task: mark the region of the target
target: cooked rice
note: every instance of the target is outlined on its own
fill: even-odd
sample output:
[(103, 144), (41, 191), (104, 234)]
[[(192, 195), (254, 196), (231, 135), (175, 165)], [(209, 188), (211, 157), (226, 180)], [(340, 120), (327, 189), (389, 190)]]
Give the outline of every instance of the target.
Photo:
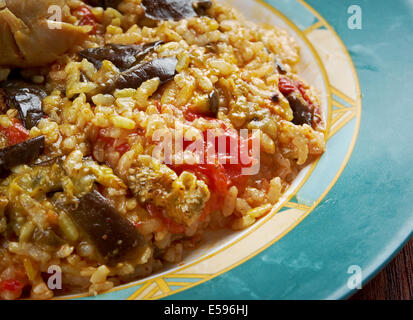
[[(63, 174), (58, 170), (25, 165), (14, 168), (8, 178), (0, 181), (0, 280), (24, 276), (27, 298), (44, 299), (72, 292), (88, 292), (92, 295), (108, 290), (117, 285), (141, 278), (182, 260), (186, 250), (198, 243), (206, 229), (229, 228), (240, 230), (250, 226), (270, 211), (303, 167), (321, 155), (325, 148), (323, 123), (313, 129), (310, 125), (292, 124), (293, 112), (287, 99), (280, 92), (278, 87), (280, 76), (275, 61), (279, 61), (290, 75), (300, 79), (295, 74), (300, 57), (299, 47), (286, 31), (275, 27), (259, 26), (247, 21), (233, 8), (215, 2), (206, 16), (160, 22), (154, 27), (139, 27), (139, 19), (143, 10), (139, 0), (124, 0), (117, 9), (92, 9), (98, 24), (98, 32), (45, 70), (34, 69), (25, 71), (37, 82), (42, 82), (43, 77), (50, 93), (43, 101), (43, 110), (47, 116), (30, 130), (30, 138), (45, 135), (47, 149), (38, 162), (56, 158), (63, 159)], [(216, 192), (199, 175), (186, 171), (179, 174), (163, 163), (152, 157), (154, 149), (153, 135), (159, 131), (193, 138), (208, 129), (219, 128), (222, 122), (234, 129), (256, 129), (260, 138), (261, 160), (259, 173), (249, 177), (245, 187), (230, 185), (219, 207), (206, 214), (201, 213), (208, 199), (217, 199)], [(96, 259), (96, 250), (66, 212), (58, 212), (44, 192), (37, 188), (36, 181), (49, 178), (48, 184), (65, 185), (62, 201), (91, 190), (94, 182), (100, 185), (100, 191), (124, 217), (134, 224), (152, 246), (138, 259), (121, 262), (114, 266), (101, 265)], [(150, 79), (137, 88), (117, 90), (111, 94), (95, 93), (100, 84), (118, 72), (113, 63), (105, 60), (99, 71), (92, 63), (76, 54), (80, 49), (98, 47), (109, 43), (129, 45), (159, 41), (165, 41), (144, 59), (177, 57), (177, 76), (165, 85), (160, 84), (159, 78)], [(168, 215), (185, 228), (178, 232), (169, 230), (165, 220), (151, 214), (143, 204), (150, 200), (159, 204), (177, 196), (181, 204), (194, 211), (187, 217), (171, 208)], [(188, 122), (185, 112), (203, 113), (208, 107), (208, 98), (213, 90), (218, 90), (220, 98), (216, 122), (202, 116)], [(66, 242), (56, 247), (44, 246), (35, 241), (37, 232), (52, 228)], [(49, 290), (45, 275), (51, 265), (60, 266), (63, 272), (63, 290)], [(9, 128), (18, 116), (16, 109), (0, 116), (0, 127)], [(156, 189), (140, 190), (135, 196), (130, 194), (132, 186), (151, 181)], [(318, 105), (314, 89), (304, 83), (306, 94)], [(20, 298), (0, 289), (0, 298)], [(198, 161), (193, 154), (185, 153), (184, 162)], [(0, 69), (0, 81), (7, 78), (9, 69)], [(72, 9), (83, 5), (81, 1), (68, 2)], [(173, 189), (162, 188), (170, 180)], [(280, 99), (277, 103), (271, 99), (276, 93)], [(199, 209), (197, 205), (202, 206), (195, 220), (193, 213)]]

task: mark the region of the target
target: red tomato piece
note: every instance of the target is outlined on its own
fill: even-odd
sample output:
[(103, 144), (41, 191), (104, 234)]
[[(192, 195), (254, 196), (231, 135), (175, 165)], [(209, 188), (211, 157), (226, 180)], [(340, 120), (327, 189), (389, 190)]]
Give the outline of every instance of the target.
[(90, 34), (95, 34), (96, 32), (97, 24), (95, 16), (93, 14), (90, 9), (84, 6), (82, 6), (74, 10), (73, 15), (74, 15), (80, 19), (79, 24), (79, 25), (83, 26), (84, 25), (89, 25), (93, 27), (91, 31), (90, 30)]
[(11, 146), (23, 142), (27, 140), (29, 136), (29, 131), (25, 129), (23, 125), (21, 124), (19, 120), (15, 119), (14, 120), (13, 126), (12, 126), (8, 128), (0, 128), (0, 131), (4, 133), (6, 136), (8, 141), (8, 145)]
[(155, 105), (159, 113), (161, 113), (162, 109), (162, 106), (160, 101), (156, 100), (155, 103)]
[(125, 143), (123, 144), (122, 144), (116, 147), (115, 150), (119, 152), (122, 155), (130, 150), (130, 148), (129, 144)]
[(305, 101), (311, 105), (313, 105), (313, 103), (309, 97), (308, 96), (305, 88), (304, 87), (303, 83), (299, 82), (297, 82), (297, 87), (302, 96)]
[[(220, 151), (218, 141), (223, 136), (215, 137), (214, 147), (211, 141), (208, 141), (208, 136), (207, 132), (203, 132), (204, 156), (204, 163), (192, 165), (187, 164), (179, 165), (169, 165), (179, 176), (184, 171), (193, 172), (197, 177), (205, 182), (211, 191), (211, 196), (200, 219), (203, 220), (209, 212), (220, 209), (227, 193), (230, 187), (235, 184), (241, 191), (246, 185), (249, 176), (243, 175), (242, 169), (252, 166), (252, 162), (245, 164), (241, 162), (246, 158), (251, 158), (250, 153), (252, 146), (250, 139), (246, 148), (241, 148), (241, 144), (244, 142), (236, 130), (230, 128), (222, 121), (204, 115), (200, 115), (188, 110), (184, 114), (187, 121), (193, 121), (201, 117), (209, 120), (218, 122), (224, 131), (223, 135), (225, 139), (225, 151)], [(210, 163), (207, 150), (214, 152), (215, 163)], [(192, 142), (184, 141), (183, 148), (186, 149)], [(230, 149), (234, 146), (237, 146), (238, 150), (236, 154)], [(211, 151), (209, 148), (213, 148)]]
[(183, 114), (184, 116), (187, 121), (192, 122), (197, 119), (202, 117), (203, 118), (213, 121), (220, 121), (216, 119), (215, 119), (213, 114), (212, 113), (206, 114), (198, 114), (194, 112), (188, 108), (186, 108)]
[(305, 88), (303, 83), (299, 81), (293, 81), (286, 78), (280, 78), (279, 83), (279, 89), (281, 93), (285, 96), (287, 96), (292, 93), (298, 91), (301, 95), (305, 101), (311, 105), (313, 105), (313, 103), (309, 97), (308, 96)]
[(4, 280), (0, 282), (0, 297), (6, 298), (4, 296), (5, 291), (6, 292), (10, 293), (8, 294), (7, 295), (7, 299), (17, 299), (21, 296), (23, 288), (24, 288), (24, 284), (22, 281), (15, 279), (11, 279), (9, 280)]
[(278, 87), (279, 87), (280, 92), (285, 96), (287, 96), (292, 93), (298, 90), (298, 89), (295, 84), (295, 83), (290, 80), (286, 78), (280, 78)]
[(0, 282), (0, 290), (14, 291), (21, 290), (23, 287), (24, 286), (22, 282), (18, 280), (14, 279), (10, 280), (4, 280)]

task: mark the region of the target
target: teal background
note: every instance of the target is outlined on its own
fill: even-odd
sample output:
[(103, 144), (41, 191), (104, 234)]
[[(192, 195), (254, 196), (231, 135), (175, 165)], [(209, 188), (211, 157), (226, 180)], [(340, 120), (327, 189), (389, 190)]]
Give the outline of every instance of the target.
[[(347, 272), (350, 265), (359, 265), (362, 269), (364, 283), (383, 267), (413, 233), (413, 101), (412, 97), (413, 45), (413, 0), (333, 0), (308, 0), (309, 4), (319, 12), (335, 29), (349, 50), (358, 72), (363, 96), (363, 110), (361, 128), (354, 152), (345, 170), (337, 183), (323, 201), (303, 222), (287, 235), (265, 251), (238, 267), (210, 281), (170, 297), (167, 299), (336, 299), (345, 298), (353, 293), (346, 285), (350, 276)], [(363, 30), (351, 30), (347, 29), (348, 7), (355, 4), (361, 6), (363, 14)], [(278, 0), (283, 6), (296, 0)], [(292, 19), (294, 12), (289, 13), (283, 12)], [(278, 1), (268, 1), (276, 7)]]

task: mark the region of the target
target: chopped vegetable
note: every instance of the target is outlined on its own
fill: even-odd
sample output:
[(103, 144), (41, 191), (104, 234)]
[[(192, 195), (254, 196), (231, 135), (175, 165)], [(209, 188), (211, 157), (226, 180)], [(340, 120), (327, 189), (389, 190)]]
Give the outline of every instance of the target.
[(200, 1), (186, 0), (142, 0), (142, 5), (145, 10), (145, 18), (151, 21), (174, 20), (180, 20), (185, 18), (194, 17), (200, 15), (204, 15), (208, 9), (212, 6), (212, 2), (205, 0)]
[(297, 125), (300, 125), (307, 124), (311, 126), (313, 125), (313, 112), (311, 111), (311, 107), (308, 104), (302, 97), (302, 96), (296, 93), (294, 93), (287, 96), (287, 100), (289, 101), (291, 109), (293, 110), (293, 117), (294, 117), (292, 122)]
[[(220, 162), (212, 163), (209, 159), (204, 159), (204, 164), (200, 164), (190, 165), (186, 164), (180, 165), (173, 165), (169, 166), (179, 175), (184, 170), (194, 172), (197, 176), (205, 181), (210, 189), (222, 195), (225, 195), (230, 186), (235, 185), (241, 189), (242, 189), (246, 181), (244, 180), (248, 177), (242, 175), (242, 168), (246, 168), (250, 167), (252, 163), (242, 163), (242, 159), (250, 158), (249, 155), (242, 155), (241, 152), (245, 152), (241, 148), (241, 139), (236, 132), (226, 131), (222, 134), (226, 140), (226, 152), (220, 155), (217, 142), (211, 151), (215, 152), (214, 157)], [(205, 136), (204, 155), (207, 156), (207, 149), (212, 147), (207, 143), (206, 133)], [(231, 152), (231, 146), (233, 146), (238, 144), (238, 151), (236, 155)], [(234, 155), (237, 159), (233, 159)]]
[(279, 90), (287, 99), (293, 112), (293, 118), (292, 122), (297, 125), (301, 125), (306, 124), (313, 127), (317, 125), (317, 121), (315, 121), (315, 118), (319, 119), (319, 117), (315, 117), (316, 109), (312, 102), (308, 97), (301, 83), (295, 82), (289, 79), (282, 77), (279, 82)]
[[(160, 215), (155, 215), (162, 220), (164, 225), (172, 232), (170, 228), (177, 230), (179, 229), (171, 222), (171, 218), (177, 225), (182, 227), (191, 226), (202, 214), (206, 203), (210, 196), (208, 188), (204, 181), (197, 179), (195, 175), (187, 172), (178, 176), (167, 166), (148, 156), (143, 156), (136, 161), (129, 171), (129, 175), (127, 178), (127, 183), (133, 194), (137, 196), (141, 204), (146, 206), (151, 205), (157, 207)], [(153, 214), (156, 210), (148, 210)]]
[(88, 33), (93, 34), (97, 33), (96, 32), (97, 24), (95, 17), (91, 11), (90, 9), (85, 6), (81, 6), (77, 8), (71, 13), (79, 19), (79, 21), (78, 25), (83, 26), (88, 25), (92, 27), (91, 31)]
[(283, 77), (281, 77), (279, 81), (279, 85), (278, 86), (281, 93), (285, 96), (287, 96), (292, 93), (298, 90), (295, 84), (293, 81)]
[(151, 52), (157, 47), (163, 43), (162, 41), (158, 41), (140, 45), (127, 45), (109, 44), (99, 48), (92, 48), (83, 50), (79, 52), (79, 55), (94, 64), (97, 69), (101, 68), (103, 60), (108, 60), (112, 62), (118, 68), (123, 71), (135, 65), (141, 61), (147, 54)]
[(2, 174), (10, 169), (15, 166), (23, 164), (29, 164), (38, 158), (39, 155), (43, 152), (44, 148), (45, 140), (44, 136), (41, 136), (25, 141), (15, 145), (0, 149), (0, 173)]
[(219, 96), (217, 90), (213, 90), (209, 95), (209, 108), (212, 114), (217, 115), (219, 110)]
[(97, 249), (99, 253), (107, 264), (112, 265), (124, 260), (137, 258), (142, 253), (142, 249), (146, 247), (146, 241), (136, 228), (113, 207), (106, 198), (96, 191), (92, 191), (80, 199), (78, 207), (69, 213), (75, 222), (85, 233)]
[(176, 73), (177, 58), (161, 58), (159, 59), (155, 59), (145, 64), (135, 66), (119, 74), (116, 78), (111, 80), (104, 84), (103, 90), (106, 92), (111, 92), (116, 89), (133, 88), (137, 88), (144, 82), (151, 79), (155, 78), (159, 78), (161, 85), (173, 79)]
[(54, 231), (50, 229), (42, 231), (37, 229), (34, 233), (33, 238), (35, 242), (41, 246), (46, 247), (56, 248), (64, 244), (65, 242), (64, 240), (57, 235)]
[(7, 140), (7, 146), (11, 146), (25, 141), (28, 139), (29, 135), (29, 131), (27, 131), (17, 119), (13, 119), (13, 124), (12, 126), (7, 128), (1, 127), (0, 126), (0, 131), (6, 136)]
[(193, 7), (196, 13), (200, 16), (202, 16), (207, 15), (207, 11), (212, 7), (212, 1), (208, 0), (199, 0), (197, 1), (193, 1)]
[[(203, 164), (175, 164), (168, 166), (172, 169), (179, 175), (184, 171), (193, 172), (198, 178), (204, 180), (211, 192), (211, 197), (207, 204), (206, 213), (220, 209), (227, 193), (231, 186), (236, 186), (240, 191), (245, 188), (248, 176), (243, 174), (243, 168), (247, 168), (251, 167), (253, 159), (251, 155), (251, 148), (250, 141), (246, 141), (234, 130), (229, 128), (220, 120), (203, 117), (213, 121), (217, 121), (223, 129), (222, 136), (216, 138), (214, 146), (208, 139), (207, 131), (203, 133), (204, 137), (204, 159)], [(187, 112), (185, 116), (188, 121), (193, 121), (202, 116)], [(218, 139), (225, 138), (225, 144), (226, 148), (224, 152), (220, 151)], [(208, 157), (209, 153), (213, 153), (213, 157), (216, 161), (214, 164)], [(188, 148), (191, 143), (184, 143), (184, 149)], [(237, 146), (236, 153), (230, 148)], [(241, 146), (247, 143), (247, 149)], [(248, 163), (244, 163), (245, 159), (249, 159)]]
[(73, 222), (69, 215), (65, 212), (61, 211), (58, 218), (58, 224), (65, 237), (68, 241), (73, 242), (77, 241), (79, 237), (79, 233), (76, 226)]
[(19, 298), (21, 296), (23, 288), (24, 288), (24, 284), (22, 281), (15, 279), (8, 279), (10, 280), (6, 280), (0, 281), (0, 299), (11, 300)]
[(96, 7), (102, 7), (105, 9), (109, 7), (113, 8), (117, 8), (118, 4), (123, 1), (121, 0), (88, 0), (84, 1), (86, 2), (90, 5)]
[(23, 82), (8, 82), (4, 87), (4, 91), (6, 94), (6, 99), (8, 108), (13, 108), (18, 110), (20, 118), (23, 123), (24, 127), (29, 130), (37, 124), (44, 115), (42, 109), (42, 101), (47, 95), (43, 88), (39, 86), (30, 84)]

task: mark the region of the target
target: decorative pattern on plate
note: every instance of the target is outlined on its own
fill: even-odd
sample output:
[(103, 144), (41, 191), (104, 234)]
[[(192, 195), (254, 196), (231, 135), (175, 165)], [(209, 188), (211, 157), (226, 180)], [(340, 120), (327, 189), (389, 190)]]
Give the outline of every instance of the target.
[(344, 169), (350, 157), (356, 141), (361, 121), (361, 94), (356, 71), (346, 48), (331, 26), (313, 9), (302, 0), (289, 1), (283, 0), (256, 0), (240, 1), (226, 0), (233, 6), (241, 10), (247, 18), (257, 22), (270, 23), (287, 29), (298, 41), (302, 48), (303, 62), (299, 67), (301, 76), (311, 83), (315, 83), (317, 88), (321, 93), (324, 111), (327, 115), (327, 152), (321, 159), (303, 170), (285, 195), (268, 215), (246, 230), (237, 233), (221, 231), (211, 233), (203, 248), (187, 257), (179, 266), (148, 278), (115, 288), (96, 297), (86, 297), (86, 295), (69, 296), (64, 298), (97, 299), (156, 299), (163, 298), (193, 287), (220, 275), (250, 259), (267, 248), (285, 235), (300, 223), (324, 198), (336, 182)]

